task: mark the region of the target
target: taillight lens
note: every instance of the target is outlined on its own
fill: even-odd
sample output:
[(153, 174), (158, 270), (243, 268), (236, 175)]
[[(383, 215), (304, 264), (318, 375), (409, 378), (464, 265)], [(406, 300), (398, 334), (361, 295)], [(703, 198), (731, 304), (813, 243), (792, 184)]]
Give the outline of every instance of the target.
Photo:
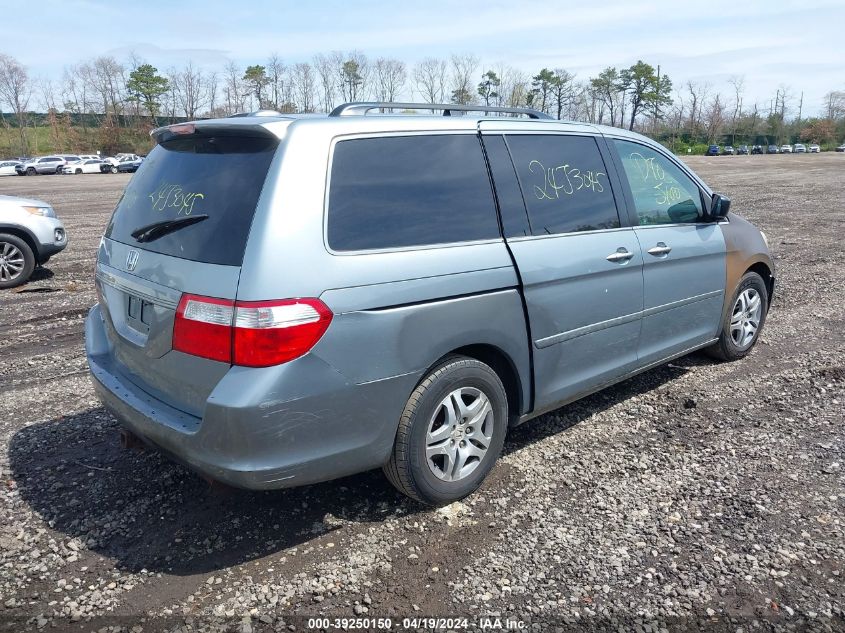
[(318, 299), (298, 299), (294, 300), (251, 302), (238, 302), (235, 309), (233, 359), (235, 365), (261, 367), (280, 364), (294, 359), (307, 353), (323, 335), (331, 322), (332, 312)]
[(185, 294), (180, 301), (174, 324), (173, 349), (189, 354), (242, 366), (263, 367), (284, 363), (307, 353), (323, 335), (332, 320), (332, 312), (319, 299), (298, 299), (274, 301), (241, 302), (196, 296)]
[(187, 294), (183, 294), (177, 309), (174, 325), (172, 347), (176, 350), (189, 354), (218, 361), (232, 363), (232, 323), (234, 311), (234, 302), (230, 300), (204, 297)]

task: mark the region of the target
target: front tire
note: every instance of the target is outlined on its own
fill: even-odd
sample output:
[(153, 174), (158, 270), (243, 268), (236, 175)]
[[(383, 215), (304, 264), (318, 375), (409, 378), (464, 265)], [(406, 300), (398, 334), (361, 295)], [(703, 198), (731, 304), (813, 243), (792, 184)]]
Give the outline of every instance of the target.
[(15, 235), (0, 233), (0, 289), (12, 288), (27, 282), (35, 267), (35, 258), (32, 250), (26, 242)]
[(732, 361), (740, 359), (748, 355), (755, 345), (765, 322), (768, 310), (768, 293), (765, 283), (759, 274), (749, 271), (741, 279), (732, 299), (732, 307), (725, 320), (717, 343), (705, 350), (709, 355), (724, 361)]
[(401, 416), (392, 455), (383, 470), (390, 482), (402, 493), (426, 505), (443, 505), (466, 497), (477, 489), (490, 471), (502, 449), (508, 422), (507, 396), (502, 382), (493, 369), (477, 360), (462, 356), (449, 356), (437, 365), (412, 393)]
[(110, 169), (110, 170), (112, 174), (116, 174), (118, 173), (118, 169), (117, 166), (112, 166)]

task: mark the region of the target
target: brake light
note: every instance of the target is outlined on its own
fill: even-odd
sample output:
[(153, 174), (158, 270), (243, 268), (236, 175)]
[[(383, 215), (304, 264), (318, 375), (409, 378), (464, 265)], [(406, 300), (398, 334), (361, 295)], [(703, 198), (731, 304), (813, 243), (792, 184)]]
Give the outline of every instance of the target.
[(176, 350), (193, 355), (223, 362), (231, 363), (232, 355), (232, 322), (234, 311), (234, 301), (183, 294), (177, 309), (174, 325), (172, 347)]
[(242, 366), (265, 367), (290, 361), (307, 353), (323, 335), (331, 322), (332, 314), (328, 307), (317, 299), (299, 299), (252, 302), (236, 302), (185, 294), (180, 301), (174, 324), (173, 349), (189, 354)]
[(323, 335), (331, 322), (332, 312), (318, 299), (298, 299), (285, 301), (237, 302), (235, 310), (233, 356), (233, 362), (237, 365), (260, 367), (280, 364), (294, 359), (307, 353)]
[(171, 125), (167, 128), (171, 133), (181, 135), (187, 135), (194, 134), (196, 130), (195, 124), (191, 123), (185, 123), (183, 124), (179, 124)]

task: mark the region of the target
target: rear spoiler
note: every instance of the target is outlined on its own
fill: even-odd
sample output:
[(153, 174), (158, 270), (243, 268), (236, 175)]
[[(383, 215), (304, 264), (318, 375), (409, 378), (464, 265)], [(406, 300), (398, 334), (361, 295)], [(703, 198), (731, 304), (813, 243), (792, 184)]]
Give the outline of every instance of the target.
[(178, 138), (193, 136), (209, 137), (214, 136), (226, 136), (255, 137), (279, 140), (279, 135), (267, 128), (267, 121), (257, 122), (248, 118), (218, 119), (175, 124), (157, 128), (151, 131), (150, 135), (157, 144)]

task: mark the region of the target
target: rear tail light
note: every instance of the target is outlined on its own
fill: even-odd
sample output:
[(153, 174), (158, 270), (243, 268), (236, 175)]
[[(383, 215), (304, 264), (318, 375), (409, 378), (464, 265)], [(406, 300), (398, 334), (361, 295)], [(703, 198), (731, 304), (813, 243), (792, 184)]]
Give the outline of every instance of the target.
[(223, 362), (231, 363), (232, 333), (232, 322), (234, 311), (234, 301), (184, 294), (178, 306), (174, 325), (172, 345), (174, 349), (189, 354)]
[(300, 299), (253, 302), (237, 302), (185, 294), (179, 304), (174, 324), (173, 349), (189, 354), (242, 366), (263, 367), (284, 363), (307, 353), (323, 335), (332, 320), (332, 312), (319, 299)]

